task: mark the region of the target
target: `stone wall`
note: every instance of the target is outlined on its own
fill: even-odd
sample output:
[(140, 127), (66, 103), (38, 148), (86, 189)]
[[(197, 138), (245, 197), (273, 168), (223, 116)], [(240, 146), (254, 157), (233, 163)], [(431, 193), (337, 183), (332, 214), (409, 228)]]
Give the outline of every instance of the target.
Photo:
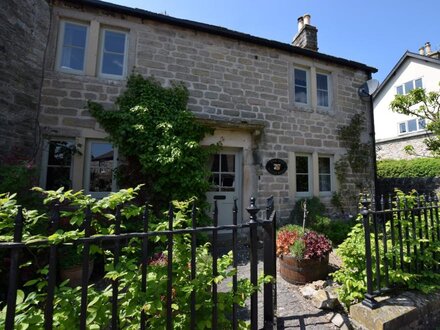
[(36, 151), (38, 137), (37, 122), (44, 53), (46, 45), (50, 19), (49, 6), (45, 0), (5, 0), (0, 7), (0, 19), (1, 23), (0, 36), (1, 43), (0, 48), (0, 163), (7, 160), (11, 161), (17, 157), (31, 159)]
[(428, 158), (431, 154), (427, 149), (426, 144), (422, 141), (426, 138), (426, 134), (419, 134), (411, 136), (385, 141), (376, 141), (377, 158), (380, 160), (387, 159), (412, 159), (418, 157), (413, 155), (408, 154), (404, 149), (407, 145), (412, 145), (417, 154)]
[[(110, 15), (94, 9), (78, 11), (67, 8), (58, 8), (54, 16), (54, 26), (58, 26), (58, 17), (77, 17), (129, 31), (128, 72), (136, 72), (146, 76), (153, 76), (166, 86), (173, 81), (183, 81), (190, 91), (189, 107), (198, 118), (214, 123), (219, 127), (227, 127), (238, 130), (242, 128), (251, 132), (254, 143), (244, 156), (244, 166), (250, 168), (249, 173), (244, 173), (244, 181), (249, 183), (250, 193), (258, 197), (258, 205), (264, 205), (267, 196), (273, 195), (282, 217), (288, 217), (295, 200), (291, 193), (293, 188), (289, 171), (279, 176), (270, 175), (263, 167), (270, 158), (280, 158), (287, 162), (293, 153), (316, 153), (334, 156), (336, 160), (346, 152), (336, 136), (338, 128), (349, 123), (355, 113), (366, 114), (368, 107), (358, 98), (357, 89), (368, 77), (364, 71), (313, 59), (277, 49), (185, 28), (127, 16)], [(56, 48), (57, 34), (51, 36), (51, 45), (46, 64), (47, 71), (43, 90), (41, 124), (44, 133), (48, 135), (70, 136), (87, 138), (106, 137), (104, 133), (84, 107), (88, 99), (104, 103), (105, 107), (110, 107), (125, 85), (125, 81), (100, 78), (97, 74), (75, 75), (61, 72), (56, 69)], [(300, 107), (293, 104), (291, 92), (292, 86), (291, 77), (294, 64), (306, 67), (313, 73), (320, 70), (331, 74), (332, 102), (330, 109), (324, 109), (314, 106)], [(362, 136), (364, 141), (368, 141), (369, 124)], [(331, 194), (321, 197), (329, 205)], [(243, 196), (245, 205), (249, 196)]]

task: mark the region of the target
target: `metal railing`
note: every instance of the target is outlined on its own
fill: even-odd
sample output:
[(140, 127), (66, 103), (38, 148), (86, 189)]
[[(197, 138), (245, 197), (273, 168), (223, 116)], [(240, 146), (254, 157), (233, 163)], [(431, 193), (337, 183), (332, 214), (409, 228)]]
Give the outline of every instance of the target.
[[(85, 232), (84, 237), (77, 239), (75, 243), (83, 246), (80, 320), (80, 329), (86, 329), (89, 277), (90, 245), (98, 243), (105, 243), (112, 246), (114, 265), (115, 269), (121, 256), (122, 247), (132, 238), (139, 238), (141, 242), (140, 260), (141, 284), (141, 292), (147, 292), (147, 282), (149, 246), (148, 239), (157, 236), (167, 236), (167, 289), (165, 301), (166, 309), (166, 329), (173, 329), (172, 291), (173, 287), (173, 247), (175, 235), (190, 234), (191, 238), (191, 249), (190, 276), (193, 281), (197, 276), (196, 253), (196, 234), (203, 232), (212, 233), (212, 275), (214, 279), (218, 275), (219, 241), (218, 235), (219, 231), (232, 233), (232, 254), (233, 262), (232, 266), (236, 268), (238, 264), (238, 230), (249, 227), (250, 279), (253, 286), (257, 286), (258, 272), (258, 244), (257, 229), (259, 225), (263, 228), (264, 260), (264, 274), (276, 278), (275, 237), (276, 213), (274, 209), (273, 198), (268, 199), (266, 211), (266, 219), (261, 221), (257, 220), (258, 209), (255, 204), (255, 199), (251, 198), (250, 206), (246, 209), (250, 215), (248, 223), (238, 224), (237, 219), (238, 208), (235, 200), (233, 210), (233, 225), (218, 226), (218, 210), (216, 201), (213, 214), (213, 226), (196, 227), (196, 207), (192, 208), (191, 217), (192, 227), (180, 229), (173, 229), (174, 210), (171, 205), (168, 214), (168, 230), (156, 231), (149, 231), (149, 215), (147, 207), (142, 215), (142, 232), (121, 233), (121, 207), (117, 207), (115, 213), (115, 227), (114, 234), (108, 235), (93, 236), (91, 229), (92, 215), (90, 208), (86, 209), (82, 226)], [(5, 326), (6, 330), (14, 329), (14, 323), (16, 308), (17, 291), (19, 287), (18, 278), (21, 252), (30, 246), (22, 241), (22, 235), (25, 224), (21, 207), (14, 223), (14, 242), (0, 242), (0, 249), (10, 251), (10, 261), (8, 290), (6, 303), (7, 307)], [(49, 256), (47, 279), (47, 294), (44, 306), (44, 315), (45, 329), (53, 329), (54, 302), (55, 292), (58, 281), (57, 277), (58, 249), (61, 244), (52, 244), (47, 240), (39, 240), (38, 245), (47, 247)], [(275, 323), (276, 297), (276, 283), (264, 283), (264, 329), (272, 329)], [(118, 300), (119, 290), (118, 279), (113, 279), (112, 284), (111, 311), (110, 329), (119, 329)], [(211, 292), (213, 304), (212, 311), (212, 329), (218, 329), (218, 291), (217, 284), (213, 280), (211, 288)], [(258, 329), (258, 294), (256, 290), (251, 296), (250, 311), (250, 317), (251, 329)], [(192, 290), (190, 300), (190, 319), (191, 329), (195, 329), (197, 324), (196, 311), (196, 291)], [(59, 205), (55, 205), (51, 211), (50, 228), (51, 234), (59, 228), (60, 218)], [(238, 322), (238, 306), (234, 302), (231, 318), (232, 328), (237, 330)], [(142, 308), (139, 329), (146, 329), (147, 316)], [(232, 275), (232, 292), (237, 293), (237, 274)]]
[(435, 193), (433, 196), (429, 195), (389, 196), (385, 199), (383, 195), (376, 203), (372, 203), (364, 195), (361, 201), (362, 207), (360, 212), (363, 218), (365, 239), (367, 292), (362, 303), (371, 308), (376, 308), (378, 304), (375, 297), (390, 290), (396, 286), (390, 275), (392, 271), (413, 274), (420, 274), (425, 271), (439, 272), (440, 253), (436, 252), (440, 239), (439, 201)]

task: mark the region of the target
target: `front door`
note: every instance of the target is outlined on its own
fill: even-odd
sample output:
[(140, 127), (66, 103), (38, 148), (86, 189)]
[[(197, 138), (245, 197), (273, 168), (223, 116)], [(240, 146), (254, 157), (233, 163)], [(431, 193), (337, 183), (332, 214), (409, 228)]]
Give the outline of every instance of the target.
[(237, 217), (238, 223), (241, 223), (241, 196), (242, 174), (242, 159), (241, 152), (237, 151), (225, 151), (212, 155), (209, 161), (209, 168), (211, 172), (211, 190), (207, 193), (207, 197), (212, 212), (214, 208), (214, 201), (217, 200), (218, 210), (218, 225), (231, 225), (233, 222), (233, 213), (234, 199), (237, 199), (238, 212)]

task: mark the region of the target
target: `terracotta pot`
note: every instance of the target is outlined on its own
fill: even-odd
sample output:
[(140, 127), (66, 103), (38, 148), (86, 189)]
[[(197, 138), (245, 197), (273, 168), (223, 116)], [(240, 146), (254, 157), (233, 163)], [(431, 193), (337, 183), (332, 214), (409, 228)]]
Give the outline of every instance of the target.
[[(60, 269), (60, 277), (62, 281), (64, 281), (68, 279), (70, 280), (68, 284), (69, 286), (74, 287), (81, 286), (82, 282), (82, 265), (75, 265), (75, 266), (63, 269)], [(94, 262), (92, 259), (89, 263), (89, 264), (88, 281), (93, 271)]]
[(279, 258), (279, 268), (281, 277), (288, 282), (294, 284), (302, 284), (312, 282), (318, 280), (325, 279), (328, 274), (328, 263), (329, 259), (328, 255), (321, 259), (298, 259), (294, 257), (284, 255)]

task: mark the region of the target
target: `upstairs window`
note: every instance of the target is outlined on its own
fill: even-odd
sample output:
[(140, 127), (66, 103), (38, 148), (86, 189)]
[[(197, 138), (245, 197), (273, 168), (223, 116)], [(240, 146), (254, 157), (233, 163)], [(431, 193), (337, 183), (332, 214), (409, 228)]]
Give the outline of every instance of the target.
[(86, 46), (87, 42), (88, 26), (81, 24), (63, 21), (62, 23), (59, 62), (59, 67), (60, 69), (79, 73), (84, 72), (85, 64)]
[(326, 74), (317, 73), (316, 75), (317, 87), (317, 105), (323, 107), (329, 107), (329, 76)]
[(418, 79), (412, 80), (404, 83), (404, 84), (397, 86), (396, 87), (396, 93), (399, 95), (403, 95), (407, 94), (412, 90), (418, 88), (423, 88), (423, 86), (422, 79), (420, 78)]
[(102, 38), (100, 66), (100, 74), (105, 76), (120, 77), (125, 76), (126, 47), (127, 41), (127, 34), (123, 32), (105, 29), (103, 31)]
[(404, 122), (399, 123), (399, 133), (401, 134), (415, 132), (425, 130), (426, 126), (426, 122), (425, 119), (417, 118), (419, 119), (411, 119)]
[(295, 68), (294, 71), (294, 99), (295, 103), (308, 104), (308, 81), (307, 77), (308, 75), (306, 70), (299, 69)]

